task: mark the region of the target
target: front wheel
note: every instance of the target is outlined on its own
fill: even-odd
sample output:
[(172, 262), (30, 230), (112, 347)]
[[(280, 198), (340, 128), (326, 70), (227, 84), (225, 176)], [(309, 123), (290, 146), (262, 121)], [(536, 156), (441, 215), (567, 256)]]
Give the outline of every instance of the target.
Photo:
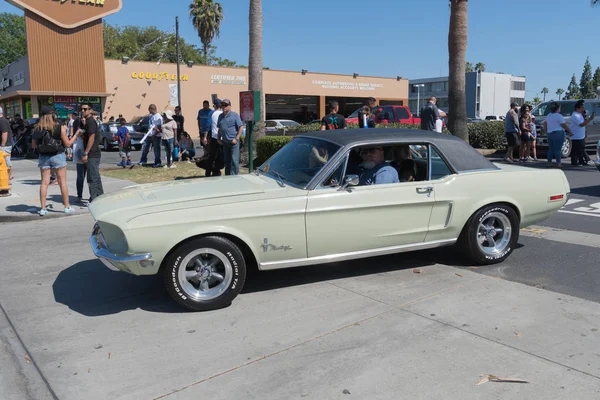
[(164, 280), (167, 290), (174, 300), (185, 308), (195, 311), (207, 311), (227, 307), (240, 292), (245, 282), (246, 276), (246, 264), (242, 253), (236, 245), (227, 239), (217, 236), (209, 236), (190, 241), (177, 248), (168, 258), (164, 266)]
[(518, 239), (519, 231), (519, 220), (517, 215), (513, 208), (505, 205), (489, 205), (476, 212), (469, 220), (464, 228), (459, 241), (459, 245), (466, 253), (471, 260), (480, 265), (486, 265), (499, 263), (505, 260), (513, 251)]
[(561, 154), (562, 158), (566, 158), (570, 157), (572, 149), (572, 143), (570, 139), (566, 138), (564, 141), (564, 142), (561, 149)]
[(113, 149), (112, 148), (107, 138), (104, 138), (103, 141), (103, 146), (105, 151), (109, 151)]

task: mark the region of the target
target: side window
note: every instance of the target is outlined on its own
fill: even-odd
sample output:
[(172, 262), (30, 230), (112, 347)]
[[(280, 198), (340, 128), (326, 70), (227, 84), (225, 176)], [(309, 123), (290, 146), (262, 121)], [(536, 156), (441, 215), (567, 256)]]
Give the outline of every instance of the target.
[(321, 186), (324, 187), (336, 187), (342, 184), (345, 174), (348, 157), (345, 157), (340, 163), (340, 164), (331, 175), (324, 180)]
[(402, 108), (395, 108), (396, 114), (396, 119), (398, 120), (409, 119), (409, 115), (406, 109)]
[(379, 114), (378, 117), (381, 120), (386, 120), (390, 121), (390, 122), (394, 120), (394, 116), (393, 109), (390, 107), (384, 107)]
[(431, 147), (431, 180), (436, 180), (441, 179), (447, 176), (452, 174), (451, 170), (443, 159), (439, 154), (435, 148)]

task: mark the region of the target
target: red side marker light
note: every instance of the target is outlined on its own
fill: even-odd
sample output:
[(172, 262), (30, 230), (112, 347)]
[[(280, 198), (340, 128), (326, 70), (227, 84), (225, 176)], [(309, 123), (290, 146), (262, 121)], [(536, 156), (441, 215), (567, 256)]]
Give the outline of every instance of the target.
[(550, 201), (556, 201), (561, 200), (565, 197), (564, 196), (563, 194), (559, 195), (555, 195), (550, 197)]

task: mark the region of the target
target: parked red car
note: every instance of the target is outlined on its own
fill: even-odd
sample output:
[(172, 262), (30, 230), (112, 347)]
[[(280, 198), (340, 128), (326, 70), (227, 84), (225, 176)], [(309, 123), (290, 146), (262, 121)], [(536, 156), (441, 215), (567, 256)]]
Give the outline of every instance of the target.
[[(376, 123), (381, 124), (396, 123), (420, 125), (421, 119), (417, 117), (414, 117), (410, 110), (407, 106), (392, 105), (376, 106), (373, 111)], [(358, 115), (362, 107), (361, 107), (350, 115), (345, 121), (348, 123), (358, 124)]]

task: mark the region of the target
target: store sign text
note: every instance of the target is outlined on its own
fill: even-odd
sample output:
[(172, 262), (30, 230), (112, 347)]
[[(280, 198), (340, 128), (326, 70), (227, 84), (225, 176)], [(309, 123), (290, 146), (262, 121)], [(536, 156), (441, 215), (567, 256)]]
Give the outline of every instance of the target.
[(211, 75), (211, 83), (214, 84), (238, 85), (246, 85), (246, 77), (244, 76), (237, 76), (217, 75)]
[(322, 88), (327, 89), (353, 90), (369, 91), (373, 91), (379, 88), (383, 88), (385, 86), (382, 84), (366, 83), (357, 82), (337, 81), (333, 81), (313, 80), (312, 83), (314, 85), (320, 85)]
[(78, 3), (76, 4), (85, 5), (92, 5), (102, 7), (104, 6), (105, 0), (52, 0), (53, 2), (63, 4), (69, 2), (73, 4)]
[[(162, 73), (154, 73), (146, 72), (148, 73), (140, 72), (142, 73), (133, 72), (130, 76), (134, 79), (156, 80), (160, 81), (165, 80), (170, 80), (177, 81), (177, 74), (172, 74), (164, 72)], [(180, 80), (183, 81), (189, 81), (189, 75), (181, 75)]]

